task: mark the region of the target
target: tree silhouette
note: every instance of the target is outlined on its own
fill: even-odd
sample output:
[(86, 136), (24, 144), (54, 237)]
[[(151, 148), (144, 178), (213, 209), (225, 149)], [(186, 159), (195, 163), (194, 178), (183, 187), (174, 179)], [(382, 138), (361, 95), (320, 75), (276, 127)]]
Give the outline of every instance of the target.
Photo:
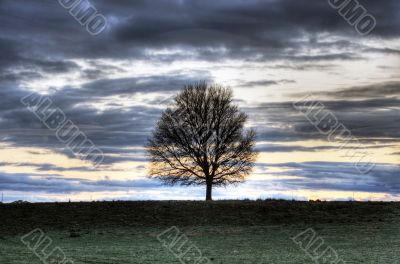
[(206, 185), (206, 200), (212, 200), (212, 187), (238, 183), (243, 182), (245, 178), (251, 171), (257, 155), (254, 150), (255, 140), (255, 132), (251, 129), (245, 129), (244, 125), (248, 117), (245, 113), (240, 112), (237, 105), (233, 104), (233, 94), (231, 89), (216, 85), (209, 85), (204, 82), (192, 85), (188, 85), (175, 97), (173, 105), (164, 111), (153, 132), (146, 147), (151, 161), (149, 173), (150, 177), (159, 179), (168, 185)]

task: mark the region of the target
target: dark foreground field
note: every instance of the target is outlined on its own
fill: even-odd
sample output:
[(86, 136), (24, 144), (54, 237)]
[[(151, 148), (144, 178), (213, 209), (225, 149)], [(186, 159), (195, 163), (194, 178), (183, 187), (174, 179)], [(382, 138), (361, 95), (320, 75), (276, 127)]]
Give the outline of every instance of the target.
[[(400, 204), (396, 203), (324, 202), (254, 201), (182, 202), (108, 202), (33, 204), (0, 204), (0, 263), (52, 263), (44, 259), (40, 260), (21, 240), (22, 236), (37, 228), (41, 229), (52, 242), (47, 251), (58, 246), (73, 263), (196, 263), (192, 260), (181, 260), (169, 251), (157, 237), (162, 232), (173, 226), (188, 238), (189, 244), (197, 247), (203, 256), (208, 258), (214, 263), (314, 263), (309, 253), (316, 248), (315, 244), (308, 250), (304, 250), (291, 239), (307, 229), (315, 234), (314, 240), (324, 242), (317, 251), (331, 247), (345, 263), (400, 263)], [(322, 258), (317, 263), (324, 263)]]

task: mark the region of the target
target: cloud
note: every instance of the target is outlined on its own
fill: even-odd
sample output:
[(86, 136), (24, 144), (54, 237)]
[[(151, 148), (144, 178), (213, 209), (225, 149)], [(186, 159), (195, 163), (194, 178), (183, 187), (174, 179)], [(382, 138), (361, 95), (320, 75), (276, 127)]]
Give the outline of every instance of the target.
[(313, 147), (295, 146), (291, 146), (276, 144), (267, 144), (263, 143), (265, 144), (257, 144), (256, 148), (256, 151), (261, 152), (266, 152), (270, 153), (279, 152), (286, 152), (284, 153), (291, 152), (315, 152), (323, 150), (334, 150), (338, 148), (334, 146), (323, 146)]
[(285, 185), (297, 189), (311, 189), (341, 191), (354, 191), (378, 193), (385, 193), (400, 194), (400, 179), (398, 176), (400, 172), (400, 167), (392, 164), (379, 164), (368, 174), (364, 174), (358, 173), (353, 163), (333, 162), (305, 162), (302, 163), (262, 164), (267, 167), (277, 167), (285, 170), (282, 172), (268, 172), (269, 174), (277, 176), (283, 176), (285, 175), (296, 176), (295, 178), (278, 180)]
[[(318, 92), (312, 93), (314, 100), (323, 103), (325, 111), (331, 111), (336, 117), (340, 123), (350, 130), (353, 136), (361, 140), (372, 138), (377, 141), (390, 139), (396, 142), (400, 136), (399, 114), (400, 96), (399, 82), (382, 84), (380, 83), (359, 87), (353, 87), (342, 89), (336, 91)], [(253, 121), (259, 125), (259, 139), (267, 141), (281, 140), (284, 141), (291, 141), (309, 139), (326, 139), (305, 116), (293, 107), (293, 102), (280, 102), (276, 103), (264, 103), (260, 104), (256, 107), (249, 107), (246, 110)], [(294, 97), (301, 98), (306, 97), (307, 93), (293, 94)]]
[(126, 180), (127, 181), (105, 179), (96, 181), (92, 181), (78, 178), (63, 178), (59, 175), (30, 174), (16, 173), (2, 173), (0, 175), (0, 191), (15, 191), (35, 193), (39, 192), (42, 193), (73, 194), (73, 193), (90, 192), (119, 191), (125, 191), (135, 189), (140, 189), (144, 188), (148, 189), (152, 188), (159, 187), (160, 183), (148, 179)]
[[(359, 38), (354, 31), (334, 9), (326, 2), (314, 0), (307, 4), (290, 0), (242, 1), (217, 2), (209, 0), (199, 2), (174, 0), (167, 3), (158, 0), (151, 3), (125, 1), (113, 2), (102, 0), (95, 3), (96, 8), (109, 19), (108, 30), (94, 39), (56, 2), (48, 0), (43, 1), (33, 0), (22, 5), (12, 0), (3, 0), (0, 7), (0, 15), (4, 26), (0, 39), (0, 45), (3, 55), (0, 61), (0, 67), (7, 67), (22, 63), (26, 66), (31, 65), (42, 67), (44, 71), (67, 71), (76, 66), (62, 61), (75, 58), (148, 59), (167, 61), (192, 58), (203, 59), (212, 61), (233, 58), (247, 60), (290, 60), (303, 62), (360, 59), (362, 54), (353, 47), (352, 51), (347, 50)], [(400, 25), (396, 11), (400, 4), (394, 0), (390, 0), (377, 4), (373, 1), (369, 0), (362, 3), (376, 18), (379, 22), (373, 36), (390, 39), (400, 36)], [(330, 43), (318, 41), (315, 35), (327, 33), (343, 38)], [(151, 50), (176, 50), (170, 56), (161, 54), (152, 54)], [(380, 49), (368, 49), (375, 52), (396, 52), (392, 49), (384, 47)], [(344, 52), (340, 52), (344, 47), (348, 47)], [(46, 58), (43, 62), (37, 58)], [(311, 56), (310, 50), (314, 51)]]
[[(362, 86), (351, 87), (334, 91), (330, 91), (318, 92), (312, 94), (318, 96), (325, 96), (334, 99), (338, 99), (357, 100), (364, 99), (387, 98), (400, 98), (400, 82), (393, 81), (393, 82), (380, 83), (376, 83)], [(300, 94), (293, 94), (299, 96), (306, 96), (305, 92)]]
[(292, 83), (296, 83), (296, 81), (294, 80), (283, 79), (281, 80), (263, 80), (253, 81), (243, 82), (238, 85), (238, 87), (246, 88), (261, 87), (265, 87), (275, 85)]
[[(109, 96), (124, 98), (129, 98), (135, 95), (151, 93), (166, 94), (179, 90), (186, 84), (202, 80), (210, 80), (210, 76), (198, 74), (194, 75), (176, 74), (178, 75), (162, 76), (158, 75), (142, 77), (115, 79), (103, 79), (87, 83), (79, 87), (66, 87), (47, 95), (53, 101), (52, 108), (60, 107), (66, 116), (70, 120), (82, 131), (99, 147), (103, 147), (105, 154), (109, 147), (116, 147), (143, 146), (149, 134), (161, 112), (160, 102), (149, 101), (149, 104), (128, 106), (121, 104), (115, 104), (101, 112), (90, 104), (100, 101), (114, 101)], [(64, 146), (57, 139), (54, 132), (48, 130), (42, 122), (22, 104), (20, 99), (31, 93), (14, 84), (10, 85), (0, 83), (0, 124), (2, 128), (0, 131), (3, 141), (12, 143), (16, 146), (26, 146), (49, 147), (57, 151)], [(123, 159), (120, 157), (106, 156), (105, 163)], [(170, 93), (167, 98), (163, 96), (164, 104), (169, 103)], [(134, 159), (125, 157), (124, 160), (130, 160)], [(144, 159), (138, 157), (134, 160)]]

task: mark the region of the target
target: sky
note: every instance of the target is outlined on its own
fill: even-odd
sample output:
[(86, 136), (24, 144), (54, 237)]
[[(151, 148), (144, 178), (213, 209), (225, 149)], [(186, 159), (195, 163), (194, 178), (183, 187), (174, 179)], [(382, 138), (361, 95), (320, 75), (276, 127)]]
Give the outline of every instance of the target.
[[(149, 0), (88, 1), (107, 21), (104, 31), (96, 35), (91, 34), (56, 0), (0, 0), (0, 189), (6, 202), (25, 200), (32, 202), (106, 200), (180, 200), (205, 199), (205, 187), (167, 187), (147, 177), (147, 159), (144, 146), (161, 113), (185, 84), (201, 81), (232, 87), (235, 101), (249, 117), (247, 125), (257, 131), (256, 148), (259, 153), (253, 172), (242, 185), (214, 189), (214, 199), (259, 199), (276, 198), (306, 200), (400, 200), (400, 2), (396, 0), (365, 0), (359, 2), (376, 20), (376, 27), (369, 35), (361, 35), (325, 0), (235, 0), (227, 1)], [(75, 155), (21, 102), (21, 98), (31, 93), (48, 97), (104, 154), (104, 161), (97, 167)], [(344, 147), (340, 140), (328, 140), (292, 103), (309, 96), (323, 104), (352, 135), (352, 141)], [(366, 149), (375, 165), (369, 173), (360, 173), (347, 154), (350, 149)]]

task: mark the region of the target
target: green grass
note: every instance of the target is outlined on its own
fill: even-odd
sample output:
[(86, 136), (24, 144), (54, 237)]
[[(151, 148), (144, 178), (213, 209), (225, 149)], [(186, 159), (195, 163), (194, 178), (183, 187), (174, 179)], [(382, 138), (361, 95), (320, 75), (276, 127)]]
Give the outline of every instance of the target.
[[(177, 227), (214, 263), (313, 263), (291, 238), (308, 228), (313, 228), (319, 237), (323, 238), (326, 246), (332, 246), (346, 263), (400, 263), (400, 244), (399, 205), (395, 203), (309, 203), (278, 201), (252, 202), (247, 201), (225, 201), (212, 203), (192, 202), (156, 202), (110, 203), (43, 204), (31, 205), (0, 205), (0, 214), (3, 218), (3, 223), (0, 228), (0, 263), (42, 263), (20, 240), (20, 236), (36, 228), (42, 228), (53, 241), (53, 247), (58, 246), (76, 263), (181, 263), (157, 239), (158, 234), (173, 225)], [(71, 233), (76, 233), (78, 237), (71, 237)]]

